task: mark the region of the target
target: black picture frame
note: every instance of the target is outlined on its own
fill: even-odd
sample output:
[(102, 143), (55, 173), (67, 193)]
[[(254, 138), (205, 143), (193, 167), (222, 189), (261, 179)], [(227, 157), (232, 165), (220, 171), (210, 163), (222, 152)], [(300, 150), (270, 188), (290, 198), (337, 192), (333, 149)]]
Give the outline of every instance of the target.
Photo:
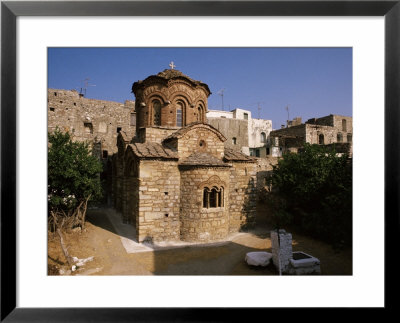
[(390, 1), (272, 1), (263, 0), (257, 1), (85, 1), (62, 2), (58, 1), (2, 1), (1, 6), (1, 321), (10, 322), (83, 322), (89, 321), (104, 322), (150, 321), (155, 322), (167, 321), (182, 322), (197, 321), (230, 322), (238, 320), (242, 314), (255, 319), (260, 314), (268, 320), (271, 316), (261, 309), (225, 308), (129, 308), (16, 308), (17, 295), (16, 290), (16, 206), (16, 167), (17, 163), (16, 148), (16, 80), (16, 19), (20, 16), (384, 16), (385, 22), (385, 195), (385, 309), (389, 310), (394, 307), (391, 297), (390, 288), (398, 285), (398, 275), (391, 275), (390, 270), (391, 255), (397, 255), (396, 246), (389, 243), (394, 236), (398, 237), (399, 221), (399, 133), (398, 129), (400, 98), (400, 0)]

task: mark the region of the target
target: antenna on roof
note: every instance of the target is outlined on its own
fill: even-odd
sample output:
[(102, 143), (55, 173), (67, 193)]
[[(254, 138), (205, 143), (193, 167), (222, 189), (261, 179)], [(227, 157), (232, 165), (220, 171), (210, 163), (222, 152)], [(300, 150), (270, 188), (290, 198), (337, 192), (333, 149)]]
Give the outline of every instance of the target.
[(224, 103), (223, 99), (225, 88), (224, 88), (220, 90), (216, 93), (221, 96), (222, 100), (222, 110), (224, 110)]
[(258, 119), (259, 119), (262, 117), (260, 116), (261, 112), (261, 104), (262, 104), (266, 103), (263, 101), (261, 102), (257, 102), (248, 104), (251, 106), (255, 104), (257, 104), (258, 115)]
[(287, 111), (288, 117), (287, 122), (287, 126), (288, 124), (290, 119), (289, 116), (289, 106), (288, 104), (285, 108)]
[(89, 80), (90, 80), (89, 78), (85, 78), (82, 82), (83, 82), (83, 86), (80, 89), (80, 96), (85, 96), (86, 98), (86, 93), (88, 85), (89, 86), (97, 86), (93, 84), (89, 84)]
[(257, 102), (258, 115), (258, 119), (261, 119), (260, 113), (261, 111), (261, 104), (266, 103), (264, 102)]

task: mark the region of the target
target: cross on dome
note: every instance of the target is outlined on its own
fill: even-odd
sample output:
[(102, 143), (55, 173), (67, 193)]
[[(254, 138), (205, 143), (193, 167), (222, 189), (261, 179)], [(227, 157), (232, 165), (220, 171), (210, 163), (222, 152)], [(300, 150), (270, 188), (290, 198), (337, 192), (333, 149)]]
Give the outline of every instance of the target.
[(169, 65), (171, 69), (173, 69), (177, 66), (176, 65), (175, 66), (173, 61), (171, 61), (171, 63)]

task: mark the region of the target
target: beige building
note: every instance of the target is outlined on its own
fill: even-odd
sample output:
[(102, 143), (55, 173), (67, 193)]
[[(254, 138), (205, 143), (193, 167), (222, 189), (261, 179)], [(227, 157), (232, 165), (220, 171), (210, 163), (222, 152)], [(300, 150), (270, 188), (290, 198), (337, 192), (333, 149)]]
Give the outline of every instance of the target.
[(238, 151), (225, 146), (226, 138), (218, 129), (206, 123), (206, 115), (208, 107), (208, 97), (211, 93), (206, 84), (192, 79), (176, 70), (170, 69), (134, 83), (132, 89), (136, 97), (135, 106), (137, 114), (137, 136), (133, 137), (122, 131), (118, 135), (118, 153), (113, 156), (112, 179), (114, 207), (122, 214), (124, 222), (134, 224), (138, 241), (155, 240), (211, 241), (225, 238), (229, 233), (238, 231), (242, 226), (252, 224), (255, 217), (257, 193), (256, 188), (258, 165), (257, 160)]
[(296, 152), (303, 147), (304, 143), (316, 144), (330, 146), (335, 146), (336, 151), (339, 153), (349, 153), (350, 157), (352, 155), (353, 139), (353, 134), (352, 117), (336, 115), (330, 115), (325, 117), (308, 119), (305, 123), (301, 123), (301, 118), (296, 118), (292, 121), (289, 121), (287, 127), (272, 131), (270, 134), (270, 152), (272, 156), (279, 157), (286, 152)]
[(131, 136), (135, 135), (136, 129), (136, 122), (135, 101), (126, 101), (123, 103), (85, 98), (83, 95), (74, 90), (48, 89), (48, 130), (51, 134), (57, 127), (62, 131), (68, 131), (76, 141), (85, 141), (91, 144), (99, 157), (105, 159), (117, 151), (116, 142), (118, 134), (121, 130)]
[[(86, 141), (92, 145), (93, 152), (101, 158), (106, 169), (100, 176), (105, 180), (108, 204), (114, 206), (121, 215), (123, 222), (132, 224), (132, 230), (136, 230), (137, 241), (154, 240), (212, 241), (225, 238), (229, 233), (238, 231), (245, 226), (254, 224), (256, 209), (257, 192), (264, 183), (264, 178), (277, 160), (258, 159), (247, 155), (226, 142), (231, 140), (215, 127), (207, 123), (208, 98), (211, 93), (206, 83), (194, 80), (177, 70), (169, 69), (136, 82), (131, 86), (136, 100), (123, 103), (89, 99), (75, 91), (48, 89), (48, 131), (53, 131), (56, 127), (71, 133), (73, 140)], [(236, 142), (249, 142), (248, 122), (245, 118), (245, 110), (236, 110), (243, 113), (241, 117), (231, 118), (242, 126)]]

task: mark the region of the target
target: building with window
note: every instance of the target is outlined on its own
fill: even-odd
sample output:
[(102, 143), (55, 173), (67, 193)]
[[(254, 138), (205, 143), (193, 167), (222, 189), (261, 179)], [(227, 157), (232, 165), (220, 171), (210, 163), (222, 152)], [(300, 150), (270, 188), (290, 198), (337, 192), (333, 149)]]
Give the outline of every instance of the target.
[(47, 102), (48, 100), (48, 131), (53, 132), (57, 127), (64, 132), (68, 131), (74, 140), (79, 141), (87, 141), (94, 149), (94, 151), (99, 158), (106, 159), (108, 155), (117, 152), (116, 142), (119, 131), (123, 131), (129, 135), (134, 136), (136, 132), (136, 121), (135, 102), (127, 100), (123, 103), (88, 98), (74, 90), (48, 89)]
[(272, 156), (279, 157), (286, 152), (298, 152), (306, 142), (312, 144), (324, 145), (332, 147), (334, 146), (337, 153), (347, 153), (352, 157), (352, 149), (353, 145), (352, 138), (353, 129), (352, 124), (352, 117), (331, 114), (331, 115), (319, 118), (313, 118), (308, 120), (304, 123), (301, 123), (301, 118), (296, 118), (292, 121), (288, 122), (287, 127), (272, 131), (270, 134), (270, 150)]
[(112, 186), (114, 206), (121, 213), (124, 223), (133, 223), (139, 243), (147, 240), (158, 241), (162, 240), (207, 241), (223, 239), (231, 232), (238, 232), (243, 225), (252, 224), (255, 218), (257, 193), (256, 188), (258, 165), (256, 159), (226, 146), (226, 141), (235, 146), (242, 136), (228, 138), (215, 127), (206, 123), (208, 97), (211, 93), (207, 84), (194, 80), (173, 68), (133, 83), (132, 90), (135, 95), (136, 123), (136, 136), (129, 135), (122, 130), (118, 134), (117, 142), (118, 152), (112, 159)]
[(207, 113), (207, 122), (223, 133), (226, 138), (230, 139), (225, 142), (225, 147), (238, 150), (247, 155), (258, 157), (265, 157), (267, 154), (269, 139), (269, 134), (272, 130), (272, 121), (270, 120), (258, 119), (252, 118), (251, 111), (237, 108), (231, 111), (209, 110)]

